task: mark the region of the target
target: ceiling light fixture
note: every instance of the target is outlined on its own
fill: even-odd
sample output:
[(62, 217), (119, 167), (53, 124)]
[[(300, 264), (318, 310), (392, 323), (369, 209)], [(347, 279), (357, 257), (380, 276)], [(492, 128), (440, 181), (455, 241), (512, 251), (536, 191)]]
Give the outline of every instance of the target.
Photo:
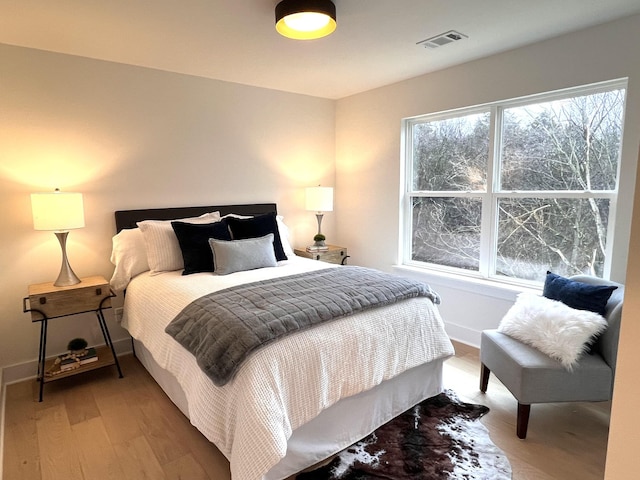
[(308, 40), (320, 38), (331, 34), (336, 28), (336, 8), (334, 4), (331, 0), (284, 0), (277, 4), (275, 11), (276, 30), (282, 35), (289, 38), (303, 40)]

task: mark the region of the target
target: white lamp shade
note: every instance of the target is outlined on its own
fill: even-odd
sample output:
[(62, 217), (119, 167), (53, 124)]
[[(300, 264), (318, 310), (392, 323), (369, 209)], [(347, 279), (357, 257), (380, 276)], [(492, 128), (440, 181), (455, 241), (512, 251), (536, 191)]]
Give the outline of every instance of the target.
[(312, 187), (306, 188), (306, 210), (321, 212), (333, 211), (333, 187), (324, 187), (318, 186), (316, 187)]
[(56, 192), (35, 193), (31, 194), (32, 209), (34, 230), (63, 231), (85, 227), (84, 219), (83, 198), (81, 193), (77, 193), (54, 191)]

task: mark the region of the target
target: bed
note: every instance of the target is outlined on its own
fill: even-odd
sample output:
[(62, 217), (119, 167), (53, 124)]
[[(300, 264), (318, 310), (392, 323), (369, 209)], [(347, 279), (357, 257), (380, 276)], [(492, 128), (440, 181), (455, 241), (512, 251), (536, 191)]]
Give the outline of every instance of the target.
[(172, 401), (190, 420), (193, 425), (228, 458), (233, 480), (276, 480), (286, 478), (327, 458), (372, 432), (376, 428), (422, 400), (442, 391), (442, 364), (454, 352), (436, 307), (431, 299), (418, 297), (343, 317), (288, 335), (257, 350), (244, 361), (231, 381), (221, 387), (214, 384), (198, 365), (194, 356), (165, 332), (165, 326), (193, 300), (212, 291), (234, 287), (241, 284), (341, 267), (294, 256), (289, 242), (287, 228), (281, 216), (277, 218), (277, 227), (287, 259), (272, 266), (221, 275), (204, 272), (182, 275), (182, 269), (158, 271), (150, 260), (154, 246), (141, 241), (145, 220), (153, 224), (168, 220), (191, 218), (196, 222), (210, 224), (230, 214), (243, 218), (277, 214), (276, 204), (260, 204), (211, 206), (118, 211), (115, 215), (117, 232), (111, 260), (117, 265), (111, 283), (118, 291), (126, 290), (122, 324), (132, 336), (137, 357)]

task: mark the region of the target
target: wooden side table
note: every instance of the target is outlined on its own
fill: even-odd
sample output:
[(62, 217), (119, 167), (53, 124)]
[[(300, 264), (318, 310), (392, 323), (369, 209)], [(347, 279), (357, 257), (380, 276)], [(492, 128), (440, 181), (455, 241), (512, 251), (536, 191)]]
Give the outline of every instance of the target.
[(298, 256), (336, 264), (345, 265), (348, 257), (347, 248), (334, 245), (328, 245), (328, 249), (324, 251), (313, 252), (309, 252), (304, 249), (294, 249), (294, 253)]
[[(39, 388), (39, 402), (43, 400), (44, 383), (115, 364), (120, 378), (123, 376), (110, 335), (104, 315), (103, 310), (111, 307), (110, 299), (115, 296), (111, 290), (108, 282), (103, 276), (93, 276), (80, 279), (80, 283), (71, 286), (59, 287), (54, 286), (53, 282), (29, 285), (28, 290), (29, 296), (23, 299), (23, 311), (31, 313), (32, 322), (41, 322), (41, 326), (37, 378), (40, 383)], [(46, 360), (46, 349), (48, 326), (48, 320), (88, 312), (95, 312), (100, 327), (106, 344), (96, 348), (98, 361), (86, 364), (74, 369), (58, 373), (54, 376), (46, 376), (47, 369), (53, 365), (55, 359)]]

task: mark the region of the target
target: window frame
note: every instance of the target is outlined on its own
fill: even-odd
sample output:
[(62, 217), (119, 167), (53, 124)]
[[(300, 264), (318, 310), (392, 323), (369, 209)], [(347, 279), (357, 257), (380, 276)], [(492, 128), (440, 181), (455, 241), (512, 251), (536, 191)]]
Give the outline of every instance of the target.
[[(401, 265), (448, 274), (461, 275), (473, 278), (529, 287), (538, 286), (541, 282), (496, 274), (498, 229), (498, 203), (501, 198), (522, 198), (609, 199), (609, 208), (603, 277), (609, 278), (611, 270), (617, 206), (622, 158), (621, 153), (623, 144), (628, 83), (627, 79), (616, 79), (608, 81), (466, 107), (406, 118), (402, 120), (401, 147), (401, 184), (399, 258)], [(592, 95), (618, 89), (624, 90), (621, 132), (616, 177), (615, 190), (509, 190), (499, 190), (501, 169), (502, 117), (505, 109), (520, 107), (587, 95)], [(413, 191), (413, 184), (413, 127), (418, 124), (448, 119), (489, 111), (489, 135), (486, 180), (486, 190), (466, 191)], [(414, 260), (412, 258), (413, 212), (412, 205), (413, 199), (422, 197), (478, 198), (483, 202), (480, 227), (479, 267), (477, 271)]]

